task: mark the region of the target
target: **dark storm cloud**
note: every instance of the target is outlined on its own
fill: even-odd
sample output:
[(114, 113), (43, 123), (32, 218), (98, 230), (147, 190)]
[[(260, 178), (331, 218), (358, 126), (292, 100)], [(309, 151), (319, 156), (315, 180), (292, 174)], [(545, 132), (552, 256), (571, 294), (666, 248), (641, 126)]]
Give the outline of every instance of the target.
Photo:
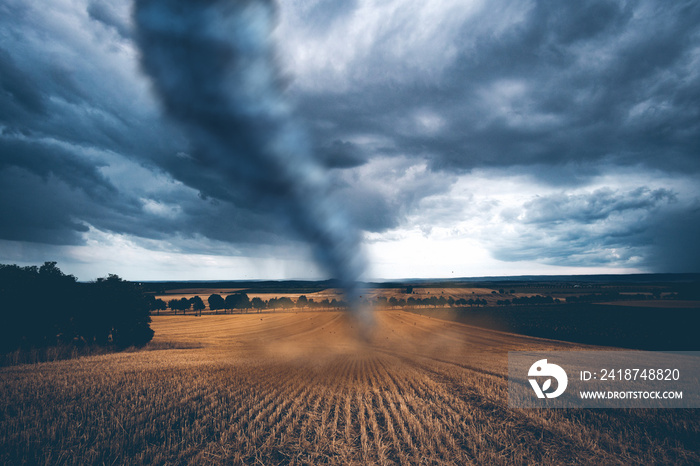
[[(82, 233), (87, 231), (88, 227), (76, 220), (81, 212), (76, 208), (81, 202), (83, 196), (76, 196), (65, 184), (54, 178), (43, 179), (32, 173), (15, 168), (0, 170), (0, 181), (3, 187), (3, 195), (0, 199), (0, 238), (17, 241), (25, 241), (49, 244), (82, 244)], [(37, 202), (38, 197), (42, 200)]]
[(365, 231), (376, 232), (381, 232), (399, 226), (399, 221), (400, 215), (397, 211), (401, 204), (377, 191), (370, 189), (365, 189), (357, 190), (355, 187), (348, 185), (338, 187), (338, 201), (348, 212), (355, 224), (361, 226)]
[(125, 18), (120, 17), (111, 2), (104, 0), (93, 0), (88, 3), (87, 12), (91, 18), (104, 24), (109, 27), (114, 28), (120, 36), (126, 39), (131, 39), (133, 34), (130, 26)]
[[(686, 233), (671, 235), (658, 235), (661, 230), (668, 228), (680, 228), (682, 232), (686, 226), (694, 225), (690, 231), (696, 231), (700, 225), (697, 213), (679, 224), (671, 219), (684, 211), (683, 206), (679, 206), (676, 194), (666, 189), (653, 190), (645, 187), (625, 192), (601, 189), (590, 193), (571, 195), (561, 194), (538, 197), (525, 203), (521, 212), (509, 212), (509, 222), (517, 231), (517, 235), (509, 238), (505, 235), (494, 235), (493, 255), (502, 260), (543, 260), (553, 264), (573, 266), (583, 266), (593, 264), (621, 266), (648, 265), (653, 261), (673, 262), (677, 258), (666, 252), (689, 242), (669, 245), (669, 236), (686, 237)], [(687, 264), (681, 270), (689, 271)]]
[(362, 165), (367, 162), (367, 158), (355, 144), (345, 141), (335, 140), (330, 144), (319, 149), (317, 153), (319, 158), (324, 165), (329, 168), (352, 168)]
[[(665, 271), (697, 269), (700, 192), (674, 186), (673, 177), (691, 178), (700, 175), (700, 9), (698, 2), (548, 1), (493, 1), (477, 7), (465, 2), (428, 3), (409, 0), (398, 2), (280, 2), (282, 26), (290, 10), (300, 19), (275, 37), (289, 65), (279, 83), (313, 132), (307, 142), (330, 185), (328, 195), (347, 208), (357, 228), (376, 233), (405, 228), (429, 229), (431, 225), (412, 225), (414, 217), (449, 224), (436, 202), (457, 182), (457, 175), (487, 171), (494, 180), (515, 174), (533, 180), (527, 193), (536, 193), (539, 187), (561, 189), (561, 195), (533, 197), (514, 215), (498, 218), (519, 232), (517, 239), (495, 231), (489, 244), (495, 256), (505, 260), (540, 260), (560, 264), (640, 266)], [(283, 215), (261, 213), (261, 196), (244, 185), (251, 178), (264, 193), (283, 193), (286, 185), (270, 172), (263, 174), (232, 156), (224, 174), (207, 152), (207, 144), (163, 120), (149, 84), (139, 70), (129, 1), (85, 0), (58, 4), (5, 0), (0, 7), (0, 238), (55, 244), (80, 244), (87, 227), (152, 239), (203, 237), (235, 244), (289, 244), (296, 239)], [(638, 174), (636, 185), (628, 180), (622, 189), (610, 177), (605, 190), (587, 186), (608, 173)], [(207, 78), (207, 57), (197, 57), (202, 78)], [(249, 153), (251, 143), (241, 137), (240, 153)], [(417, 176), (409, 171), (416, 166), (428, 168)], [(231, 174), (237, 181), (224, 185), (220, 181)], [(448, 211), (458, 221), (459, 205)]]
[[(280, 233), (287, 226), (277, 218), (257, 212), (248, 195), (233, 187), (222, 186), (219, 177), (203, 169), (196, 148), (176, 130), (161, 120), (145, 79), (140, 76), (134, 54), (124, 54), (125, 47), (131, 47), (130, 3), (126, 2), (77, 2), (73, 11), (58, 11), (63, 16), (57, 19), (50, 9), (12, 1), (0, 6), (2, 27), (6, 33), (0, 39), (0, 179), (0, 239), (52, 244), (82, 244), (88, 228), (150, 239), (206, 237), (219, 241), (247, 244), (289, 244), (289, 235)], [(235, 199), (235, 203), (221, 202), (217, 199)]]
[[(316, 132), (321, 140), (349, 139), (352, 134), (377, 133), (388, 137), (393, 144), (383, 152), (429, 157), (435, 169), (469, 169), (482, 166), (501, 167), (542, 164), (565, 168), (571, 164), (584, 166), (595, 165), (598, 172), (607, 164), (624, 165), (640, 164), (671, 171), (700, 170), (700, 162), (695, 149), (700, 146), (700, 83), (698, 76), (697, 49), (700, 38), (700, 5), (694, 3), (589, 1), (577, 2), (538, 1), (529, 9), (521, 4), (523, 18), (504, 32), (489, 29), (495, 17), (514, 4), (498, 2), (469, 19), (446, 46), (459, 47), (454, 57), (433, 80), (427, 80), (414, 69), (415, 80), (408, 73), (387, 74), (388, 78), (353, 87), (346, 93), (311, 93), (299, 98), (310, 121), (320, 122)], [(402, 131), (397, 121), (426, 106), (446, 120), (441, 128), (429, 134)], [(364, 58), (369, 63), (385, 55), (379, 43)], [(402, 43), (400, 29), (395, 34), (381, 39)], [(325, 124), (333, 111), (336, 126)], [(379, 65), (365, 74), (383, 73)]]
[[(400, 26), (407, 21), (398, 10), (383, 9), (385, 27), (365, 31), (376, 40), (354, 54), (343, 54), (342, 41), (333, 42), (330, 33), (319, 32), (319, 43), (337, 44), (324, 54), (335, 61), (348, 57), (343, 65), (352, 78), (342, 82), (332, 67), (317, 66), (317, 76), (309, 72), (311, 85), (293, 87), (320, 144), (338, 140), (361, 141), (369, 136), (381, 137), (382, 143), (356, 144), (368, 154), (428, 160), (430, 169), (447, 174), (483, 168), (529, 176), (537, 182), (566, 189), (586, 187), (595, 178), (620, 169), (634, 170), (650, 179), (659, 174), (683, 177), (700, 175), (700, 6), (697, 2), (543, 1), (531, 2), (493, 2), (462, 21), (450, 36), (434, 35), (418, 45)], [(522, 237), (510, 246), (493, 245), (494, 256), (504, 260), (541, 259), (560, 264), (612, 264), (655, 268), (664, 256), (664, 270), (671, 270), (675, 259), (680, 268), (689, 268), (682, 254), (662, 252), (671, 249), (688, 251), (687, 257), (697, 257), (700, 247), (689, 232), (697, 231), (696, 190), (691, 197), (674, 203), (673, 185), (661, 190), (643, 187), (620, 194), (612, 187), (587, 197), (540, 198), (527, 206)], [(619, 212), (636, 212), (644, 218), (637, 223)], [(673, 245), (651, 234), (652, 230), (674, 239)], [(449, 18), (444, 18), (445, 30), (449, 30)], [(403, 53), (408, 42), (414, 47)]]
[(34, 81), (31, 75), (19, 69), (10, 55), (6, 50), (0, 48), (0, 118), (6, 122), (10, 122), (14, 119), (22, 117), (28, 114), (33, 116), (45, 114), (44, 96), (40, 89)]
[(673, 209), (662, 213), (654, 224), (650, 226), (649, 231), (650, 240), (654, 246), (650, 252), (649, 261), (654, 270), (665, 272), (693, 272), (697, 273), (700, 262), (700, 249), (697, 245), (700, 234), (700, 201), (687, 209)]
[(531, 224), (544, 224), (566, 222), (581, 224), (588, 224), (608, 218), (612, 215), (619, 214), (632, 210), (642, 212), (676, 200), (676, 195), (665, 189), (652, 190), (643, 187), (626, 193), (619, 193), (609, 189), (599, 189), (588, 195), (581, 194), (577, 195), (560, 195), (540, 197), (525, 203), (523, 222)]
[(19, 167), (44, 179), (50, 175), (59, 179), (72, 188), (79, 189), (98, 201), (104, 201), (117, 193), (117, 189), (113, 186), (98, 171), (99, 167), (92, 162), (81, 157), (74, 152), (56, 145), (43, 144), (31, 141), (0, 139), (0, 152), (3, 156), (0, 160), (0, 169), (8, 167)]

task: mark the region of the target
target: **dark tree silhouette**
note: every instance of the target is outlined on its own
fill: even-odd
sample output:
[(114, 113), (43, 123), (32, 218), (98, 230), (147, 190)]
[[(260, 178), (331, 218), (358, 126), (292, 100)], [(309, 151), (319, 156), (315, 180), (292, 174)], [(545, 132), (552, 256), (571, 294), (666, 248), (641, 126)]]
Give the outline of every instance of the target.
[(169, 309), (176, 313), (180, 306), (179, 300), (177, 299), (171, 299), (173, 300), (169, 300), (167, 304)]
[(286, 309), (294, 307), (294, 302), (288, 297), (282, 297), (280, 298), (271, 298), (269, 302), (269, 306), (274, 309)]
[(61, 344), (81, 345), (88, 344), (114, 345), (120, 347), (146, 344), (152, 337), (149, 312), (153, 304), (153, 297), (149, 300), (138, 286), (113, 275), (88, 283), (79, 283), (74, 276), (65, 274), (56, 266), (56, 262), (47, 262), (40, 266), (20, 267), (16, 265), (0, 265), (0, 314), (3, 324), (0, 328), (0, 351), (46, 347)]
[(247, 294), (243, 293), (237, 293), (226, 296), (225, 301), (225, 309), (251, 309), (251, 304)]
[(227, 295), (224, 300), (225, 302), (224, 307), (225, 311), (231, 310), (235, 309), (236, 305), (237, 299), (235, 295)]
[(211, 294), (207, 300), (209, 305), (209, 309), (216, 312), (214, 313), (216, 314), (218, 310), (224, 309), (225, 304), (225, 300), (221, 295), (217, 294)]
[(191, 307), (191, 303), (189, 299), (184, 297), (182, 297), (181, 299), (180, 297), (178, 308), (183, 311), (183, 316)]
[(153, 299), (153, 300), (150, 304), (150, 309), (153, 310), (157, 311), (158, 316), (159, 315), (161, 310), (166, 310), (167, 308), (167, 304), (162, 299), (158, 298), (159, 299)]
[(198, 296), (193, 296), (195, 297), (190, 298), (190, 304), (192, 308), (195, 313), (199, 312), (200, 317), (201, 315), (201, 311), (205, 309), (205, 305), (202, 299)]
[(143, 345), (152, 339), (153, 333), (149, 326), (150, 318), (148, 303), (142, 291), (137, 285), (123, 280), (116, 275), (111, 274), (104, 278), (100, 278), (94, 283), (95, 297), (99, 302), (94, 303), (100, 306), (94, 309), (94, 313), (102, 316), (98, 321), (99, 338), (106, 338), (107, 342), (120, 347), (125, 347), (133, 345)]
[(263, 309), (265, 308), (265, 303), (262, 299), (258, 297), (254, 297), (251, 301), (251, 304), (252, 308), (258, 310), (258, 313)]

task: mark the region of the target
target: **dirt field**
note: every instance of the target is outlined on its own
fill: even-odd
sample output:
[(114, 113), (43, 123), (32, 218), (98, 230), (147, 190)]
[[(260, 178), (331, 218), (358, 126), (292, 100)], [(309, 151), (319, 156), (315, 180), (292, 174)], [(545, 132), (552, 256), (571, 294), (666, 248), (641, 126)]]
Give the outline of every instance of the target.
[(212, 316), (162, 316), (152, 319), (156, 336), (151, 348), (178, 348), (115, 354), (0, 369), (0, 464), (67, 464), (300, 464), (499, 464), (566, 463), (622, 464), (639, 463), (699, 464), (700, 460), (700, 418), (695, 410), (514, 410), (507, 407), (507, 350), (575, 349), (575, 345), (486, 330), (400, 311), (377, 312), (375, 329), (369, 337), (357, 338), (357, 325), (340, 312), (313, 312)]

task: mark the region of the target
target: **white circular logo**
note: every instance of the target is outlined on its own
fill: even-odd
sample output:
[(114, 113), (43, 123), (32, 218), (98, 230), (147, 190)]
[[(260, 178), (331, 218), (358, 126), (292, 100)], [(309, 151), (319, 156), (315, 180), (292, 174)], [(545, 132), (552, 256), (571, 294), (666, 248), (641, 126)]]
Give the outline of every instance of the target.
[[(555, 398), (561, 395), (566, 389), (568, 382), (568, 378), (566, 373), (559, 365), (548, 363), (546, 359), (542, 359), (535, 362), (530, 368), (527, 375), (530, 377), (547, 377), (540, 386), (537, 379), (530, 378), (529, 381), (538, 398)], [(556, 379), (557, 383), (556, 390), (549, 392), (552, 384), (552, 378)]]

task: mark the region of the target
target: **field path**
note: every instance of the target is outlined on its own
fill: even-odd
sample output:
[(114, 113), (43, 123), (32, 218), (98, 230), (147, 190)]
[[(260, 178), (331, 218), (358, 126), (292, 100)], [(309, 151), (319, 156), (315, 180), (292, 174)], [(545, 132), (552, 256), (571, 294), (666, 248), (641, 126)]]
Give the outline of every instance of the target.
[(116, 354), (0, 369), (0, 463), (77, 464), (119, 463), (236, 464), (452, 464), (575, 463), (618, 464), (641, 463), (698, 464), (700, 424), (695, 410), (515, 410), (507, 407), (507, 352), (511, 350), (561, 350), (581, 347), (573, 344), (497, 332), (400, 311), (378, 311), (373, 332), (361, 335), (355, 321), (338, 312), (302, 312), (207, 316), (162, 316), (153, 318), (154, 348), (181, 348)]

